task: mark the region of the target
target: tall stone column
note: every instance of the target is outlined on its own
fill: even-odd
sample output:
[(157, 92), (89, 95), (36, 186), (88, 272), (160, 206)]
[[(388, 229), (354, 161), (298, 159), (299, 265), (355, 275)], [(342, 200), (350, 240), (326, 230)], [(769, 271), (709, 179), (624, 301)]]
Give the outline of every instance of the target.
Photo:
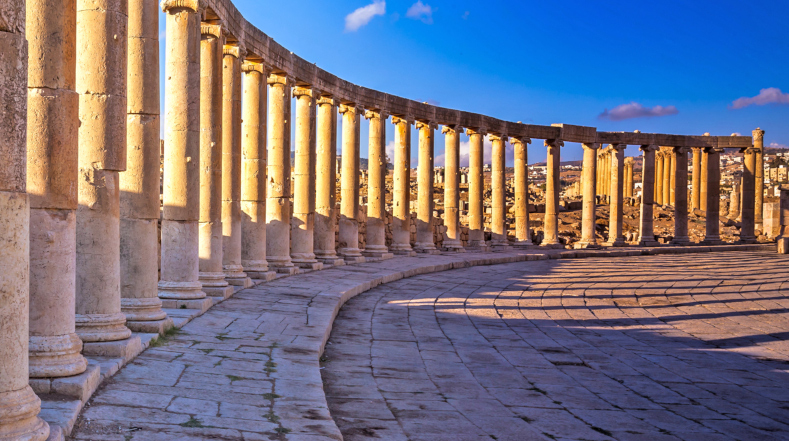
[(640, 211), (639, 246), (654, 246), (658, 244), (655, 240), (653, 227), (654, 223), (653, 213), (654, 197), (655, 193), (653, 190), (655, 186), (656, 178), (660, 175), (655, 173), (656, 157), (657, 145), (643, 145), (639, 148), (643, 153), (642, 176), (642, 193)]
[(662, 205), (671, 205), (671, 186), (672, 184), (670, 174), (671, 176), (672, 168), (671, 166), (673, 153), (669, 149), (671, 147), (660, 147), (663, 148), (663, 178), (662, 176), (663, 183)]
[(563, 144), (561, 140), (545, 140), (544, 144), (547, 148), (547, 171), (545, 201), (544, 234), (544, 239), (542, 245), (546, 245), (557, 248), (561, 246), (558, 237), (558, 214), (560, 183), (560, 149)]
[(764, 167), (763, 144), (764, 130), (758, 128), (752, 132), (755, 151), (755, 189), (754, 212), (755, 229), (763, 230), (764, 178)]
[(246, 288), (252, 285), (250, 278), (244, 273), (241, 261), (242, 232), (241, 227), (241, 75), (241, 64), (246, 51), (242, 43), (224, 44), (223, 51), (222, 99), (222, 225), (223, 269), (226, 280), (229, 284)]
[(724, 148), (705, 148), (705, 155), (707, 158), (707, 172), (708, 182), (707, 189), (706, 232), (703, 244), (716, 245), (722, 243), (719, 233), (720, 229), (719, 217), (720, 205), (720, 154)]
[[(23, 263), (15, 254), (25, 248), (24, 265), (28, 265), (28, 217), (14, 210), (27, 210), (26, 183), (30, 206), (29, 243), (30, 277), (25, 273), (24, 301), (26, 305), (29, 289), (30, 309), (19, 310), (29, 317), (29, 377), (59, 377), (79, 374), (85, 371), (88, 362), (81, 356), (82, 342), (75, 332), (75, 247), (78, 167), (77, 163), (78, 97), (75, 88), (76, 7), (74, 1), (51, 4), (45, 0), (28, 0), (26, 33), (29, 44), (25, 42), (25, 2), (19, 2), (16, 16), (10, 17), (20, 20), (4, 30), (0, 24), (0, 38), (4, 46), (0, 67), (3, 73), (0, 97), (4, 109), (0, 143), (0, 211), (0, 217), (9, 222), (0, 235), (0, 243), (12, 245), (9, 254), (1, 253), (0, 261), (13, 266)], [(0, 299), (17, 303), (16, 293), (5, 291), (10, 287), (0, 280)], [(15, 361), (24, 354), (7, 354), (0, 342), (0, 358), (8, 357)], [(21, 319), (0, 314), (2, 321), (21, 325)], [(27, 109), (27, 156), (25, 161), (25, 113)], [(15, 235), (25, 233), (24, 243), (15, 243)], [(28, 320), (24, 319), (24, 339), (28, 339)], [(28, 361), (25, 357), (24, 370), (27, 385)], [(3, 11), (17, 2), (0, 6)], [(27, 108), (23, 94), (27, 85)], [(12, 47), (20, 51), (16, 60)], [(0, 398), (8, 390), (0, 387)], [(4, 420), (0, 403), (0, 423)], [(19, 179), (19, 188), (11, 184)], [(3, 270), (4, 276), (13, 274)]]
[(335, 238), (336, 170), (336, 107), (334, 99), (327, 97), (320, 97), (317, 102), (316, 183), (316, 211), (314, 231), (314, 252), (317, 259), (326, 265), (340, 266), (344, 264), (343, 260), (337, 256), (335, 246)]
[(434, 136), (435, 124), (428, 122), (417, 122), (416, 127), (419, 133), (418, 155), (419, 159), (417, 173), (418, 204), (416, 228), (416, 240), (414, 248), (417, 252), (435, 254), (439, 253), (435, 246), (432, 224), (433, 202), (433, 184)]
[(200, 84), (200, 196), (198, 225), (199, 263), (199, 280), (202, 284), (202, 291), (213, 297), (227, 298), (234, 292), (225, 279), (223, 268), (222, 199), (222, 114), (223, 50), (225, 39), (224, 31), (221, 25), (201, 24)]
[[(107, 9), (77, 8), (77, 62), (76, 89), (79, 94), (79, 107), (80, 123), (78, 134), (78, 197), (76, 243), (76, 331), (84, 343), (125, 341), (111, 346), (119, 352), (140, 350), (140, 338), (129, 339), (131, 332), (125, 325), (126, 317), (121, 311), (120, 278), (120, 201), (119, 172), (126, 170), (127, 118), (126, 82), (127, 78), (127, 9), (124, 3), (107, 4)], [(82, 353), (91, 354), (100, 346), (84, 344)]]
[(581, 231), (581, 240), (574, 245), (576, 249), (596, 247), (596, 205), (595, 188), (597, 185), (595, 178), (597, 175), (597, 159), (600, 144), (594, 143), (584, 143), (583, 148), (582, 179), (583, 183), (582, 192), (583, 201)]
[(358, 135), (359, 113), (363, 110), (354, 104), (340, 105), (340, 112), (343, 116), (342, 125), (342, 161), (341, 184), (341, 201), (339, 227), (340, 254), (347, 263), (356, 263), (365, 262), (359, 248), (358, 235), (359, 185), (359, 150)]
[(595, 181), (596, 185), (595, 189), (596, 191), (596, 195), (601, 195), (601, 191), (602, 187), (601, 182), (602, 168), (601, 164), (602, 164), (601, 152), (599, 148), (596, 151), (596, 176)]
[(293, 264), (290, 255), (291, 187), (290, 134), (290, 112), (291, 80), (280, 74), (273, 73), (268, 76), (269, 91), (268, 122), (268, 149), (267, 180), (268, 184), (266, 197), (267, 205), (266, 218), (267, 222), (266, 227), (267, 260), (270, 266), (279, 273), (291, 274), (298, 274), (298, 269)]
[(200, 16), (202, 12), (199, 2), (185, 2), (178, 0), (166, 0), (161, 4), (166, 16), (166, 27), (165, 108), (163, 198), (163, 216), (161, 226), (161, 275), (159, 283), (159, 295), (166, 307), (185, 307), (205, 310), (212, 304), (211, 299), (207, 299), (199, 279), (199, 226), (200, 142), (199, 138), (200, 110)]
[(395, 144), (393, 184), (393, 208), (392, 241), (390, 249), (394, 254), (415, 255), (410, 244), (410, 147), (410, 126), (411, 122), (404, 118), (393, 117), (392, 122), (395, 126)]
[(777, 238), (777, 250), (778, 254), (789, 254), (789, 188), (780, 187), (779, 205), (780, 213), (780, 227), (779, 234)]
[(609, 236), (605, 246), (625, 246), (623, 234), (623, 188), (624, 166), (624, 153), (627, 146), (623, 143), (609, 146), (611, 159), (610, 164), (611, 170), (610, 177)]
[(606, 203), (610, 203), (611, 193), (610, 189), (611, 183), (611, 175), (612, 171), (611, 167), (612, 155), (610, 148), (607, 148), (604, 153), (604, 158), (603, 167), (604, 171), (603, 176), (604, 174), (604, 187), (603, 191), (606, 199)]
[(292, 241), (291, 248), (291, 258), (293, 263), (302, 268), (317, 270), (323, 269), (323, 264), (315, 259), (314, 248), (314, 190), (311, 185), (315, 178), (315, 171), (313, 162), (315, 145), (314, 141), (315, 133), (315, 99), (313, 90), (308, 87), (298, 87), (293, 90), (293, 95), (296, 99), (295, 161), (294, 178), (294, 211), (292, 219), (291, 232)]
[(624, 192), (623, 194), (625, 198), (634, 198), (634, 159), (631, 157), (626, 157), (624, 160), (625, 173), (624, 178)]
[[(669, 187), (670, 191), (669, 193), (670, 205), (675, 205), (676, 184), (677, 170), (677, 154), (675, 149), (669, 157), (670, 163), (670, 177), (669, 175), (670, 182)], [(685, 190), (687, 193), (687, 186), (685, 186)], [(685, 179), (687, 183), (687, 175)], [(687, 201), (687, 196), (685, 198)]]
[(497, 249), (506, 249), (509, 245), (506, 226), (506, 206), (505, 161), (505, 153), (506, 135), (491, 134), (490, 137), (492, 143), (491, 192), (492, 197), (491, 236), (491, 245)]
[(160, 148), (159, 25), (158, 4), (156, 0), (130, 0), (128, 10), (127, 132), (126, 171), (120, 174), (120, 267), (121, 309), (127, 318), (126, 326), (135, 332), (161, 333), (173, 326), (172, 320), (161, 309), (162, 303), (158, 296), (158, 221), (160, 214)]
[(366, 246), (363, 254), (370, 257), (386, 259), (393, 257), (386, 246), (386, 238), (385, 227), (386, 223), (385, 188), (385, 179), (388, 172), (386, 161), (386, 136), (385, 123), (388, 116), (379, 110), (367, 110), (364, 117), (369, 120), (368, 169), (369, 174), (368, 183), (368, 195), (366, 237)]
[(469, 136), (469, 185), (468, 198), (469, 208), (468, 213), (469, 233), (468, 248), (483, 251), (487, 250), (484, 234), (483, 196), (484, 192), (483, 153), (484, 138), (486, 134), (485, 129), (466, 129)]
[(730, 203), (728, 217), (734, 220), (738, 218), (740, 210), (740, 203), (741, 185), (738, 183), (733, 183), (731, 192), (730, 193)]
[(241, 263), (246, 274), (255, 279), (265, 281), (273, 280), (277, 273), (269, 270), (266, 254), (266, 218), (267, 132), (267, 85), (268, 69), (261, 63), (246, 60), (241, 66), (244, 73), (242, 109), (241, 157), (242, 164), (241, 181), (241, 235), (243, 239), (241, 243)]
[(757, 149), (755, 146), (756, 142), (754, 139), (754, 146), (741, 151), (744, 155), (741, 194), (741, 210), (740, 214), (741, 220), (741, 233), (740, 241), (746, 243), (752, 243), (756, 242), (755, 231), (755, 191), (756, 159)]
[(685, 147), (675, 147), (673, 150), (672, 168), (675, 172), (672, 180), (674, 183), (672, 194), (674, 198), (673, 204), (675, 220), (674, 237), (671, 243), (677, 245), (685, 245), (689, 243), (688, 230), (688, 191), (688, 149)]
[[(654, 193), (655, 197), (654, 201), (659, 205), (663, 205), (663, 186), (664, 178), (663, 180), (664, 162), (664, 153), (659, 150), (654, 153), (656, 160), (655, 165)], [(644, 150), (642, 145), (642, 151), (645, 151), (644, 156), (646, 160), (646, 150)], [(643, 177), (642, 180), (643, 183)]]
[[(527, 138), (519, 138), (511, 137), (511, 143), (513, 144), (515, 153), (514, 167), (515, 183), (515, 223), (516, 241), (515, 245), (519, 247), (528, 247), (533, 245), (530, 234), (529, 215), (529, 191), (528, 158), (527, 145), (531, 143), (531, 140)], [(593, 182), (592, 190), (595, 190)]]
[(700, 201), (699, 208), (703, 211), (707, 211), (707, 191), (709, 180), (707, 175), (708, 169), (708, 164), (709, 154), (707, 149), (702, 149), (701, 158), (700, 184), (699, 197)]
[[(30, 324), (33, 312), (30, 308), (31, 276), (30, 260), (32, 237), (30, 226), (31, 211), (26, 192), (26, 150), (27, 102), (31, 95), (40, 94), (40, 103), (30, 99), (31, 110), (43, 108), (41, 120), (30, 119), (30, 131), (43, 134), (38, 142), (48, 153), (45, 158), (52, 157), (60, 144), (48, 141), (50, 137), (66, 136), (63, 162), (68, 162), (69, 176), (51, 176), (52, 183), (58, 182), (56, 194), (65, 196), (56, 199), (64, 214), (70, 214), (70, 221), (62, 221), (60, 228), (70, 233), (67, 240), (60, 231), (53, 231), (53, 240), (61, 242), (59, 259), (62, 266), (66, 256), (73, 256), (73, 236), (75, 191), (62, 186), (76, 178), (76, 134), (77, 98), (74, 92), (74, 61), (64, 64), (71, 67), (62, 75), (58, 71), (59, 63), (53, 63), (50, 69), (32, 72), (28, 84), (28, 45), (25, 34), (25, 0), (8, 0), (0, 5), (0, 42), (2, 49), (0, 60), (0, 137), (0, 264), (2, 270), (0, 277), (0, 375), (0, 439), (44, 441), (49, 437), (49, 425), (38, 417), (41, 402), (28, 383)], [(31, 63), (37, 53), (49, 53), (52, 58), (59, 57), (58, 45), (62, 44), (74, 48), (75, 7), (73, 2), (58, 2), (53, 6), (46, 2), (27, 0), (27, 35), (52, 35), (51, 39), (41, 44), (30, 38)], [(66, 320), (55, 329), (43, 329), (41, 337), (73, 334), (73, 321)], [(73, 285), (61, 290), (64, 301), (62, 319), (74, 312)], [(80, 343), (71, 336), (61, 339), (74, 360), (74, 348)], [(58, 115), (59, 110), (68, 117), (56, 127), (62, 127), (51, 132), (47, 126), (58, 120), (47, 115)], [(64, 367), (73, 371), (72, 363), (65, 362)], [(41, 212), (49, 204), (39, 202)], [(43, 78), (35, 78), (34, 74), (41, 74)], [(49, 352), (56, 355), (54, 346)], [(68, 133), (56, 133), (64, 129)]]
[(700, 200), (701, 194), (701, 172), (702, 166), (701, 162), (702, 152), (703, 149), (699, 147), (692, 147), (692, 167), (691, 202), (691, 210), (701, 209), (701, 204)]
[(444, 224), (447, 230), (443, 245), (444, 251), (465, 252), (462, 243), (460, 233), (459, 210), (459, 154), (460, 134), (464, 132), (460, 126), (444, 126), (442, 132), (445, 136), (445, 171), (444, 182)]

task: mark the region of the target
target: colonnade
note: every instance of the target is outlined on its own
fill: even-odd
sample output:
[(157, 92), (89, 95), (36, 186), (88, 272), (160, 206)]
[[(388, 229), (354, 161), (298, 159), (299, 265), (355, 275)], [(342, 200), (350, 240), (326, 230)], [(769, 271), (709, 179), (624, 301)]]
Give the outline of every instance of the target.
[[(74, 3), (12, 0), (0, 7), (2, 125), (0, 131), (0, 234), (2, 274), (0, 284), (0, 438), (46, 439), (49, 427), (38, 417), (40, 402), (28, 380), (71, 377), (86, 372), (86, 355), (129, 356), (141, 347), (136, 332), (163, 332), (173, 325), (164, 308), (207, 309), (215, 298), (228, 298), (233, 286), (250, 287), (252, 279), (269, 280), (277, 273), (290, 274), (399, 254), (500, 250), (531, 245), (528, 194), (527, 146), (540, 138), (548, 155), (543, 246), (560, 248), (559, 211), (561, 149), (566, 141), (584, 144), (582, 247), (596, 247), (595, 208), (601, 194), (610, 201), (609, 246), (625, 246), (622, 225), (623, 199), (633, 196), (633, 163), (623, 158), (626, 145), (639, 145), (643, 152), (640, 244), (653, 246), (652, 199), (675, 206), (675, 244), (687, 244), (687, 151), (694, 138), (639, 133), (635, 138), (574, 125), (534, 126), (438, 108), (354, 86), (282, 52), (274, 42), (217, 13), (200, 0), (164, 0), (160, 5), (166, 21), (164, 149), (160, 148), (158, 6), (155, 0), (133, 0), (103, 9), (78, 9)], [(763, 130), (750, 137), (710, 137), (702, 152), (706, 162), (707, 243), (719, 242), (717, 215), (721, 146), (744, 149), (745, 159), (742, 189), (742, 241), (753, 241)], [(440, 251), (434, 239), (433, 175), (437, 129), (445, 136), (444, 241)], [(369, 164), (366, 245), (360, 246), (360, 135), (363, 116), (369, 123)], [(468, 242), (462, 241), (460, 219), (460, 137), (465, 132), (469, 137)], [(515, 148), (515, 241), (508, 238), (504, 156), (508, 141)], [(391, 242), (386, 241), (386, 121), (395, 125)], [(492, 141), (491, 206), (491, 241), (485, 241), (483, 150), (485, 136)], [(418, 129), (417, 206), (416, 242), (410, 241), (412, 128)], [(339, 218), (336, 212), (338, 124), (342, 158)], [(657, 139), (680, 139), (677, 146), (657, 148)]]

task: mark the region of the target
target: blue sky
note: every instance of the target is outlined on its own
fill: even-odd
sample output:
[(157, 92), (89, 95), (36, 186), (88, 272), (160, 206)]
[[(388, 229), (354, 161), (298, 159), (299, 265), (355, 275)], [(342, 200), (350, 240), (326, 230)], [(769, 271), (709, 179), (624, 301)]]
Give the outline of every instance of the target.
[[(433, 102), (445, 107), (487, 114), (498, 118), (537, 124), (565, 123), (592, 126), (601, 130), (726, 135), (736, 132), (748, 134), (757, 126), (766, 130), (765, 144), (789, 147), (789, 1), (688, 1), (666, 0), (658, 2), (609, 1), (571, 1), (369, 0), (235, 0), (235, 4), (247, 19), (294, 53), (351, 82), (412, 99)], [(536, 141), (529, 149), (529, 163), (545, 160), (545, 148)], [(562, 153), (563, 159), (581, 159), (581, 146), (568, 144)], [(439, 159), (443, 148), (443, 138), (438, 132), (436, 146)], [(366, 124), (363, 124), (362, 156), (366, 156)], [(630, 147), (627, 155), (638, 155), (637, 147)], [(734, 105), (735, 99), (751, 98)], [(387, 137), (394, 138), (389, 124)]]

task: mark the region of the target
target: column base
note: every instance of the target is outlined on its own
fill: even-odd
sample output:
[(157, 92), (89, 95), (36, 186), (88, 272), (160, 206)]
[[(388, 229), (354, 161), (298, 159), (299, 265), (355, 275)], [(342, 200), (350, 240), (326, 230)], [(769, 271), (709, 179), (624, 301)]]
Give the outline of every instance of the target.
[(325, 266), (341, 266), (345, 265), (345, 261), (341, 258), (334, 256), (335, 257), (322, 258), (318, 257), (317, 260), (321, 261), (324, 265)]
[(317, 261), (311, 262), (294, 262), (299, 268), (316, 271), (318, 270), (322, 270), (323, 268), (323, 263), (316, 260)]
[(188, 282), (160, 281), (158, 284), (158, 297), (163, 300), (167, 299), (178, 300), (192, 300), (205, 298), (206, 294), (202, 290), (202, 283), (199, 281)]
[[(93, 342), (105, 342), (118, 341), (128, 339), (131, 335), (131, 330), (125, 326), (126, 316), (119, 312), (114, 314), (76, 314), (75, 319), (76, 329), (76, 333), (84, 343)], [(83, 353), (87, 354), (85, 351), (83, 344)]]
[(702, 245), (719, 245), (723, 244), (723, 242), (718, 235), (714, 237), (706, 237), (699, 243)]
[(343, 256), (343, 258), (346, 264), (354, 264), (363, 263), (367, 262), (365, 257), (360, 255), (361, 256)]
[(642, 237), (638, 239), (638, 244), (639, 246), (648, 247), (652, 247), (659, 246), (659, 241), (658, 243), (655, 239), (653, 235), (652, 237)]
[(440, 254), (433, 242), (416, 242), (413, 248), (417, 253), (434, 254)]
[(505, 242), (501, 243), (493, 242), (490, 247), (492, 251), (496, 252), (509, 251), (507, 250), (513, 249), (512, 248), (510, 244)]
[(249, 277), (245, 274), (241, 265), (237, 264), (231, 264), (227, 265), (223, 265), (223, 271), (225, 276), (225, 280), (229, 285), (236, 286), (240, 286), (243, 288), (247, 288), (252, 286), (252, 283)]
[(516, 248), (523, 249), (527, 249), (535, 247), (534, 243), (530, 240), (516, 240), (516, 242), (512, 245)]
[(247, 275), (254, 280), (252, 281), (258, 283), (267, 282), (271, 281), (275, 279), (277, 273), (274, 271), (265, 270), (267, 271), (247, 271)]
[(544, 244), (540, 244), (540, 247), (548, 249), (564, 249), (565, 247), (563, 244), (559, 243), (542, 243)]
[(181, 309), (200, 310), (202, 313), (208, 310), (213, 304), (213, 299), (206, 297), (199, 299), (181, 300), (173, 299), (162, 299), (163, 308), (170, 309)]
[(388, 250), (382, 251), (375, 251), (365, 250), (362, 254), (366, 257), (381, 260), (386, 260), (390, 259), (394, 257), (393, 253), (388, 252)]
[(157, 297), (152, 298), (121, 298), (121, 310), (125, 315), (127, 321), (157, 321), (167, 319), (166, 313), (161, 309), (162, 305), (161, 300)]
[(604, 248), (605, 247), (626, 247), (627, 243), (625, 242), (624, 238), (617, 238), (616, 240), (612, 241), (607, 241), (603, 243)]
[(55, 394), (67, 396), (85, 402), (89, 399), (98, 387), (101, 380), (100, 366), (96, 364), (90, 364), (83, 373), (69, 377), (57, 378), (30, 378), (30, 385), (34, 392), (39, 395), (48, 394)]
[(142, 344), (139, 336), (135, 336), (122, 340), (107, 342), (97, 342), (85, 343), (83, 347), (83, 354), (90, 356), (121, 358), (127, 361), (130, 360), (142, 351)]
[(154, 321), (131, 321), (127, 320), (126, 325), (128, 328), (134, 332), (143, 333), (153, 333), (162, 334), (173, 327), (174, 323), (170, 317), (166, 317), (165, 319)]
[(0, 440), (10, 440), (42, 441), (46, 440), (50, 433), (49, 425), (38, 416), (41, 404), (40, 400), (29, 385), (25, 385), (22, 389), (14, 391), (0, 393)]
[(253, 286), (251, 278), (246, 276), (246, 273), (245, 276), (241, 278), (225, 278), (229, 285), (242, 287), (242, 289), (248, 288)]
[(676, 245), (680, 246), (689, 245), (690, 241), (688, 236), (681, 236), (679, 237), (674, 237), (670, 243), (670, 245)]
[(576, 249), (599, 249), (603, 247), (595, 242), (578, 242), (574, 244), (573, 248)]
[(298, 267), (292, 266), (285, 266), (283, 267), (276, 267), (274, 268), (275, 272), (279, 274), (291, 275), (296, 275), (300, 273), (300, 271)]
[(82, 341), (76, 333), (64, 334), (66, 335), (48, 336), (38, 336), (30, 335), (29, 340), (29, 377), (36, 378), (59, 377), (67, 377), (81, 374), (87, 369), (87, 361), (81, 354), (83, 345)]
[(416, 253), (409, 244), (405, 243), (398, 243), (392, 244), (389, 248), (390, 252), (396, 255), (403, 255), (412, 257), (417, 255)]
[(207, 297), (218, 298), (225, 299), (231, 297), (234, 292), (233, 286), (227, 285), (223, 287), (203, 287), (203, 291), (206, 293)]
[(253, 279), (261, 277), (256, 277), (256, 275), (263, 274), (270, 272), (269, 265), (266, 260), (242, 260), (242, 265), (243, 269), (247, 276)]
[(758, 242), (756, 238), (754, 237), (745, 237), (747, 238), (742, 238), (736, 243), (745, 244), (754, 244)]
[(361, 251), (359, 248), (353, 248), (347, 247), (345, 248), (341, 248), (338, 253), (338, 255), (347, 260), (346, 257), (357, 257), (362, 256)]
[(461, 241), (456, 239), (444, 239), (443, 244), (442, 251), (449, 252), (465, 252), (464, 248)]

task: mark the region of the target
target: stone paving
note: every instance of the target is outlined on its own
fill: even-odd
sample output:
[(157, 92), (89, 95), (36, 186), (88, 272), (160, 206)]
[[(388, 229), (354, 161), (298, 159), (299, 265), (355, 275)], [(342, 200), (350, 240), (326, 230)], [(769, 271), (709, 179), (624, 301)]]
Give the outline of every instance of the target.
[(322, 359), (324, 387), (331, 413), (346, 440), (528, 440), (532, 439), (637, 440), (789, 440), (789, 296), (788, 258), (771, 253), (751, 252), (551, 260), (469, 268), (418, 276), (383, 285), (350, 300), (340, 312)]

